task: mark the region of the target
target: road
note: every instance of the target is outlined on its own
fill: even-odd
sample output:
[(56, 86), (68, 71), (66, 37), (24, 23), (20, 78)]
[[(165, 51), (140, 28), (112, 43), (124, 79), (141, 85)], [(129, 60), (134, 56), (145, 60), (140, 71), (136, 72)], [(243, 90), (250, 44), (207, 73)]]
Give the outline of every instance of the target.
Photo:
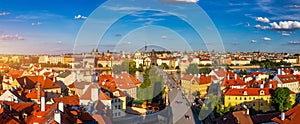
[[(191, 109), (190, 105), (187, 100), (182, 93), (181, 90), (177, 84), (173, 79), (173, 78), (163, 71), (163, 70), (156, 66), (154, 66), (158, 73), (162, 75), (166, 82), (165, 81), (165, 85), (168, 85), (169, 89), (168, 95), (171, 109), (172, 109), (173, 119), (173, 123), (178, 124), (195, 124), (194, 114), (193, 113)], [(185, 118), (188, 116), (190, 118)], [(197, 117), (196, 115), (195, 117)]]

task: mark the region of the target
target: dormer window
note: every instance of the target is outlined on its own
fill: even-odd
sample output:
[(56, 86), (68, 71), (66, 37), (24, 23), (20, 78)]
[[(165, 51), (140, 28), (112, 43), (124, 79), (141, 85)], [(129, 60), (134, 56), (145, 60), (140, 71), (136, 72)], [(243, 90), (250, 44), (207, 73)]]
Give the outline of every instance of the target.
[(113, 96), (120, 96), (119, 91), (115, 91), (113, 94), (115, 95)]
[(260, 91), (260, 95), (265, 95), (264, 90), (260, 90), (259, 93)]
[(247, 91), (243, 91), (243, 95), (247, 95)]

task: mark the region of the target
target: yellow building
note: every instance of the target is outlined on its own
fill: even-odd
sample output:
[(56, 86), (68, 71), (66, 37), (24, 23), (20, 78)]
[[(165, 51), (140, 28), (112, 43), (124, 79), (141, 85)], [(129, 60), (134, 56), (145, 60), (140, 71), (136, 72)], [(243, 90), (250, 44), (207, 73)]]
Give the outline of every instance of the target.
[(207, 94), (207, 90), (208, 88), (211, 84), (212, 83), (211, 76), (206, 75), (202, 75), (198, 74), (199, 75), (194, 75), (188, 74), (190, 75), (185, 75), (181, 80), (181, 85), (184, 93), (187, 94), (193, 94), (197, 92), (198, 91), (199, 91), (201, 96), (205, 96)]
[[(275, 109), (271, 104), (271, 99), (270, 88), (246, 88), (242, 89), (228, 89), (224, 94), (224, 107), (235, 106), (240, 106), (245, 105), (249, 108), (253, 108), (256, 110), (261, 110), (264, 112), (270, 111), (274, 111)], [(294, 104), (296, 95), (295, 93), (291, 92), (291, 100), (292, 104)]]
[(68, 64), (74, 62), (76, 60), (71, 56), (64, 56), (64, 59), (63, 64)]

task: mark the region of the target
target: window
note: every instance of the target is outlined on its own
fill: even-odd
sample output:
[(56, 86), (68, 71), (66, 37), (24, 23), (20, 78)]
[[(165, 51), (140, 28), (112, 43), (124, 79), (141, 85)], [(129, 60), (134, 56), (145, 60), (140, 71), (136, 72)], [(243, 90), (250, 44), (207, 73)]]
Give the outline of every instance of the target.
[(235, 100), (237, 100), (237, 97), (235, 97)]
[(261, 106), (264, 106), (263, 102), (262, 104), (261, 102)]
[(240, 100), (242, 100), (242, 97), (240, 97)]
[(230, 96), (229, 95), (228, 100), (230, 100)]
[(255, 103), (253, 103), (253, 106), (255, 106)]
[(118, 109), (121, 109), (121, 105), (118, 105)]
[(247, 100), (246, 96), (244, 99), (245, 100)]
[(251, 100), (251, 97), (249, 97), (249, 100)]

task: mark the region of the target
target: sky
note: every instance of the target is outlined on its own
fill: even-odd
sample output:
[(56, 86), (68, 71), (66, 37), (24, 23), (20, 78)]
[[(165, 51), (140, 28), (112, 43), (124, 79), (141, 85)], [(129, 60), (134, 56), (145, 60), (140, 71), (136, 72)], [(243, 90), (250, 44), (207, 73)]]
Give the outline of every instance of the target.
[(10, 0), (8, 1), (2, 1), (0, 5), (0, 54), (58, 54), (78, 52), (87, 52), (97, 48), (101, 51), (135, 51), (144, 48), (144, 44), (155, 46), (169, 50), (181, 51), (186, 50), (208, 50), (252, 52), (252, 51), (300, 53), (300, 37), (299, 33), (300, 25), (300, 0), (199, 0), (88, 0), (65, 1), (59, 0), (44, 1), (36, 0), (25, 1), (23, 0)]

